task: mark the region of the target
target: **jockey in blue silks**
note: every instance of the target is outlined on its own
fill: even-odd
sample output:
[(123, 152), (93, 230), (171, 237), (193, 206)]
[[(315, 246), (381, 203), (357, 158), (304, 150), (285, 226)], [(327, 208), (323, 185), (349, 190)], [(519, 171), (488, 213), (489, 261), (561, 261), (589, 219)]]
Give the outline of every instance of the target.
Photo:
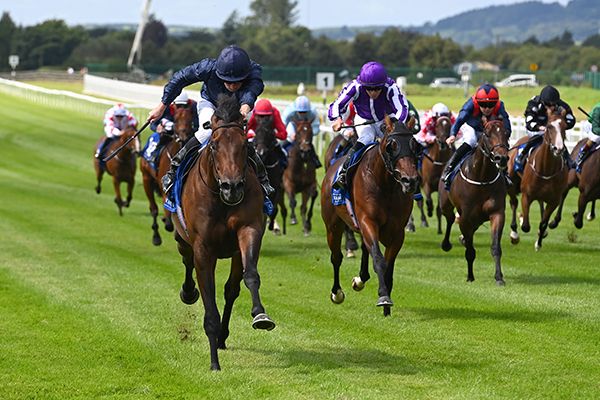
[[(480, 136), (483, 131), (482, 117), (501, 117), (508, 136), (510, 137), (511, 131), (511, 124), (503, 103), (499, 98), (499, 93), (496, 87), (490, 84), (484, 84), (478, 88), (476, 92), (463, 106), (451, 129), (450, 134), (446, 141), (448, 145), (452, 145), (456, 139), (456, 135), (461, 130), (463, 134), (463, 144), (457, 149), (448, 162), (443, 172), (442, 179), (448, 188), (449, 182), (449, 178), (452, 172), (460, 162), (464, 156), (477, 146)], [(510, 185), (510, 181), (505, 173), (506, 182)]]
[(351, 148), (334, 184), (336, 189), (344, 189), (346, 185), (346, 176), (353, 154), (383, 135), (380, 124), (384, 119), (388, 115), (405, 124), (409, 117), (409, 109), (407, 101), (393, 79), (389, 78), (383, 65), (377, 62), (372, 61), (363, 65), (358, 77), (344, 87), (334, 102), (330, 105), (328, 116), (332, 122), (332, 127), (335, 132), (340, 130), (348, 109), (349, 102), (353, 102), (357, 114), (354, 121), (356, 125), (367, 122), (367, 124), (356, 127), (358, 139), (355, 145)]
[[(245, 119), (254, 106), (257, 98), (264, 90), (264, 84), (262, 78), (262, 67), (250, 59), (246, 51), (234, 45), (223, 48), (217, 59), (206, 58), (194, 64), (187, 66), (175, 73), (171, 79), (165, 86), (161, 102), (149, 113), (148, 120), (154, 121), (162, 116), (168, 106), (181, 92), (183, 88), (197, 82), (203, 82), (200, 97), (197, 107), (198, 111), (199, 127), (198, 131), (172, 159), (171, 168), (163, 178), (162, 183), (165, 194), (169, 191), (174, 183), (175, 171), (190, 151), (206, 144), (210, 138), (212, 132), (211, 128), (203, 128), (206, 122), (210, 123), (212, 117), (216, 109), (217, 99), (220, 94), (235, 95), (240, 104), (240, 112)], [(253, 146), (248, 146), (248, 156), (255, 166), (258, 178), (266, 194), (271, 194), (275, 190), (270, 186), (264, 165), (254, 150)]]
[[(287, 139), (281, 144), (286, 151), (295, 142), (296, 134), (296, 121), (310, 121), (313, 133), (313, 136), (319, 134), (320, 130), (320, 119), (316, 107), (312, 106), (308, 97), (301, 95), (295, 99), (295, 101), (286, 107), (283, 113), (282, 118), (286, 126), (287, 134)], [(316, 169), (322, 166), (311, 141), (310, 157)]]

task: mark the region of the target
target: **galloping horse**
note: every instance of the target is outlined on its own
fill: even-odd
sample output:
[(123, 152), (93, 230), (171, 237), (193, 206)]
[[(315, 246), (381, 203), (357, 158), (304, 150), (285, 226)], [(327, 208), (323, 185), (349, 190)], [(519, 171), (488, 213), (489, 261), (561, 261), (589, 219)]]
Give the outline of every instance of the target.
[[(515, 180), (513, 186), (508, 192), (512, 211), (511, 228), (511, 243), (516, 244), (519, 240), (519, 235), (517, 231), (516, 210), (518, 203), (517, 194), (520, 188), (523, 218), (521, 229), (526, 233), (530, 231), (529, 211), (533, 201), (538, 200), (542, 215), (538, 231), (538, 239), (535, 243), (536, 252), (542, 247), (542, 240), (547, 234), (548, 223), (553, 212), (558, 207), (567, 188), (568, 182), (569, 169), (562, 155), (565, 146), (566, 128), (565, 116), (567, 112), (562, 108), (554, 112), (548, 109), (548, 122), (544, 131), (542, 144), (531, 152), (519, 180)], [(509, 165), (511, 169), (517, 153), (513, 148)]]
[(257, 118), (257, 125), (253, 144), (267, 171), (270, 184), (276, 190), (269, 196), (274, 206), (274, 213), (269, 216), (269, 220), (268, 229), (276, 234), (280, 234), (281, 230), (276, 222), (276, 216), (280, 208), (283, 222), (283, 234), (286, 234), (286, 227), (287, 209), (285, 205), (282, 181), (283, 177), (284, 169), (280, 162), (281, 152), (277, 146), (277, 140), (274, 133), (272, 118), (268, 119)]
[[(450, 118), (446, 116), (437, 118), (435, 125), (435, 133), (436, 139), (429, 147), (423, 158), (421, 170), (421, 183), (427, 209), (427, 215), (432, 218), (433, 212), (433, 206), (432, 193), (438, 191), (439, 182), (445, 165), (452, 155), (453, 149), (445, 143), (449, 135), (452, 124)], [(438, 234), (442, 234), (441, 223), (441, 211), (438, 197), (438, 204), (436, 207), (436, 212), (438, 223)], [(422, 221), (426, 221), (425, 216), (421, 208)]]
[[(136, 140), (132, 140), (115, 156), (106, 162), (103, 169), (100, 158), (94, 157), (94, 164), (97, 180), (96, 193), (101, 194), (101, 183), (103, 175), (105, 171), (112, 177), (115, 194), (114, 201), (118, 207), (119, 215), (123, 216), (122, 207), (129, 207), (131, 201), (135, 178), (136, 168)], [(110, 154), (122, 145), (136, 133), (135, 128), (131, 127), (124, 128), (121, 135), (113, 140), (107, 146), (105, 154)], [(126, 201), (123, 201), (120, 188), (122, 182), (127, 182), (127, 196)], [(102, 140), (101, 138), (96, 145), (97, 149)]]
[[(341, 240), (344, 229), (347, 225), (363, 235), (360, 275), (352, 279), (352, 288), (357, 291), (362, 290), (369, 279), (368, 260), (371, 254), (379, 283), (377, 306), (383, 307), (384, 316), (390, 315), (392, 303), (391, 296), (393, 284), (393, 274), (396, 257), (403, 245), (405, 234), (404, 230), (413, 206), (412, 194), (418, 185), (418, 175), (416, 167), (417, 152), (421, 147), (412, 136), (409, 128), (400, 123), (393, 125), (390, 119), (386, 116), (385, 125), (386, 133), (380, 143), (366, 151), (362, 160), (356, 168), (352, 181), (348, 181), (350, 198), (353, 206), (354, 218), (350, 213), (347, 205), (332, 206), (331, 191), (332, 185), (336, 172), (343, 160), (339, 160), (328, 170), (322, 183), (321, 196), (321, 214), (327, 230), (327, 239), (331, 254), (330, 259), (333, 266), (334, 280), (330, 296), (332, 302), (339, 304), (344, 301), (345, 295), (340, 285), (339, 273), (343, 255), (341, 251)], [(384, 255), (380, 249), (380, 241), (386, 247)]]
[[(292, 225), (297, 223), (295, 211), (296, 204), (295, 193), (302, 193), (302, 203), (300, 209), (303, 225), (303, 230), (306, 237), (312, 229), (311, 221), (314, 203), (317, 196), (315, 166), (311, 160), (310, 153), (312, 142), (313, 133), (310, 121), (296, 121), (296, 136), (295, 141), (289, 152), (288, 167), (284, 170), (283, 183), (284, 189), (290, 201), (290, 216)], [(310, 205), (307, 213), (307, 205), (310, 197)]]
[[(239, 295), (242, 278), (250, 291), (252, 299), (253, 328), (271, 330), (276, 326), (266, 313), (259, 296), (260, 279), (257, 266), (265, 225), (262, 209), (263, 205), (263, 196), (261, 187), (253, 169), (248, 167), (247, 143), (242, 116), (239, 111), (239, 104), (234, 96), (219, 95), (217, 108), (211, 120), (212, 132), (210, 141), (191, 168), (181, 194), (181, 218), (173, 218), (176, 230), (175, 236), (186, 272), (180, 295), (182, 301), (187, 304), (194, 304), (199, 296), (193, 277), (195, 271), (205, 310), (204, 329), (209, 341), (212, 370), (220, 370), (217, 349), (225, 349), (229, 331), (229, 323), (234, 302)], [(225, 304), (221, 321), (215, 297), (215, 267), (218, 258), (231, 258), (230, 274), (225, 286)]]
[[(328, 169), (333, 162), (347, 154), (348, 150), (357, 142), (357, 136), (355, 128), (352, 127), (353, 133), (344, 145), (341, 142), (346, 139), (340, 134), (335, 136), (331, 141), (325, 153), (325, 171), (327, 172)], [(346, 242), (345, 246), (346, 252), (346, 257), (351, 258), (355, 256), (354, 251), (358, 249), (358, 244), (351, 228), (347, 227), (345, 229), (345, 236)]]
[(497, 284), (501, 286), (505, 284), (501, 268), (501, 239), (505, 221), (505, 209), (506, 185), (502, 173), (507, 168), (508, 154), (508, 135), (501, 119), (488, 120), (484, 117), (482, 121), (484, 125), (484, 130), (474, 151), (463, 163), (452, 183), (449, 191), (445, 190), (443, 181), (439, 182), (440, 206), (447, 223), (445, 235), (440, 247), (445, 251), (449, 251), (452, 247), (450, 240), (451, 227), (455, 220), (455, 207), (460, 216), (459, 225), (462, 234), (461, 241), (465, 247), (465, 255), (468, 271), (467, 281), (474, 282), (473, 265), (476, 255), (476, 251), (473, 244), (473, 237), (476, 230), (485, 222), (489, 220), (491, 224), (491, 253), (495, 261), (495, 279)]
[[(144, 190), (149, 202), (149, 208), (153, 221), (152, 225), (153, 235), (152, 243), (157, 246), (161, 244), (162, 240), (159, 233), (157, 220), (158, 212), (158, 207), (155, 198), (155, 194), (162, 196), (164, 202), (165, 196), (162, 190), (161, 179), (168, 170), (170, 166), (170, 160), (180, 149), (183, 144), (191, 137), (192, 131), (193, 113), (190, 108), (176, 108), (174, 118), (174, 132), (173, 137), (165, 146), (162, 150), (157, 163), (158, 170), (154, 169), (147, 160), (142, 157), (140, 160), (140, 169), (142, 173)], [(164, 208), (164, 215), (162, 220), (165, 225), (165, 230), (169, 232), (173, 231), (173, 224), (171, 218), (171, 212)]]

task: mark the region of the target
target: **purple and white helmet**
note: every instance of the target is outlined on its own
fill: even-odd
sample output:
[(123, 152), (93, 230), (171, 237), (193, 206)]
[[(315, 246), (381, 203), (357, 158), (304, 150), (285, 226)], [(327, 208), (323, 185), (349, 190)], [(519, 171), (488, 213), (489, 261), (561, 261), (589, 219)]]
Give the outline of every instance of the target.
[(357, 79), (360, 84), (364, 86), (368, 86), (373, 87), (382, 86), (386, 83), (387, 79), (387, 73), (383, 65), (375, 61), (371, 61), (363, 65), (361, 69), (360, 73)]

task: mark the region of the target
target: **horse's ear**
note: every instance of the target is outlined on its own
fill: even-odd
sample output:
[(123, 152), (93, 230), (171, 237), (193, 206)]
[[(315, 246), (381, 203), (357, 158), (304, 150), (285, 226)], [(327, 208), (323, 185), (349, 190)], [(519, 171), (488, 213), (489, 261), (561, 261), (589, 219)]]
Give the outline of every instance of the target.
[(410, 118), (406, 124), (406, 127), (411, 131), (412, 131), (416, 123), (416, 118), (414, 116), (410, 116)]
[(486, 116), (482, 116), (482, 124), (485, 126), (486, 123), (487, 125), (488, 119)]
[(393, 132), (394, 128), (393, 123), (390, 117), (386, 113), (384, 120), (384, 124), (386, 129), (386, 133), (388, 133)]

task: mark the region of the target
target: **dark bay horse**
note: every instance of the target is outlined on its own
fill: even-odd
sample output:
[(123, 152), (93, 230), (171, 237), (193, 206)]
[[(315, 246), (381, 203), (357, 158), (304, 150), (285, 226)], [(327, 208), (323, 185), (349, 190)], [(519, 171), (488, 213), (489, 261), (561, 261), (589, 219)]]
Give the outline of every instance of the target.
[(282, 220), (282, 232), (286, 235), (286, 226), (287, 210), (284, 199), (283, 182), (283, 178), (284, 168), (281, 164), (281, 151), (278, 147), (278, 143), (273, 130), (273, 121), (272, 117), (265, 117), (257, 118), (257, 125), (253, 144), (267, 171), (270, 184), (276, 190), (269, 196), (274, 206), (274, 213), (268, 217), (269, 219), (268, 229), (276, 234), (280, 234), (281, 230), (276, 221), (276, 217), (279, 210), (281, 210)]
[(455, 219), (455, 207), (460, 216), (459, 225), (462, 234), (461, 241), (465, 247), (465, 256), (468, 272), (467, 281), (474, 282), (473, 265), (477, 254), (473, 244), (473, 236), (477, 229), (485, 222), (489, 220), (491, 225), (491, 253), (495, 262), (495, 279), (497, 284), (501, 286), (505, 284), (501, 268), (501, 241), (505, 220), (506, 183), (502, 174), (507, 167), (508, 155), (508, 135), (501, 119), (489, 120), (483, 118), (484, 130), (473, 153), (466, 158), (452, 183), (449, 191), (445, 190), (443, 182), (439, 182), (440, 206), (447, 223), (445, 235), (440, 247), (445, 251), (449, 251), (452, 247), (450, 240), (451, 229)]
[[(537, 252), (542, 246), (542, 240), (547, 234), (547, 230), (551, 215), (558, 207), (567, 189), (569, 169), (562, 155), (565, 145), (566, 131), (565, 110), (561, 108), (555, 112), (548, 110), (548, 122), (545, 128), (542, 143), (532, 151), (519, 177), (508, 192), (512, 211), (511, 228), (511, 243), (516, 244), (519, 240), (516, 219), (516, 209), (518, 205), (517, 193), (520, 189), (523, 220), (521, 226), (522, 231), (528, 233), (531, 229), (529, 220), (530, 206), (536, 199), (539, 203), (542, 216), (538, 230), (538, 238), (534, 245)], [(512, 166), (517, 151), (511, 150), (511, 164)]]
[[(369, 254), (371, 255), (379, 282), (377, 306), (382, 306), (385, 317), (391, 314), (394, 263), (404, 241), (405, 234), (404, 230), (413, 206), (412, 195), (418, 184), (418, 175), (416, 166), (417, 154), (421, 147), (412, 136), (410, 129), (400, 122), (395, 125), (386, 117), (385, 126), (386, 133), (378, 145), (369, 149), (356, 169), (349, 188), (356, 224), (346, 205), (332, 206), (331, 190), (336, 171), (344, 159), (338, 160), (327, 172), (322, 183), (321, 196), (321, 214), (327, 230), (327, 239), (331, 254), (330, 259), (333, 266), (334, 278), (330, 296), (332, 302), (339, 304), (344, 301), (345, 295), (341, 287), (339, 274), (343, 256), (341, 249), (341, 238), (346, 226), (351, 227), (362, 235), (362, 257), (359, 277), (353, 277), (352, 286), (354, 290), (362, 290), (366, 281), (370, 278), (368, 267)], [(381, 253), (380, 242), (385, 246), (385, 252)]]
[[(555, 215), (554, 220), (550, 222), (549, 227), (552, 229), (558, 226), (561, 219), (563, 204), (569, 190), (573, 187), (578, 187), (579, 191), (578, 204), (578, 210), (573, 213), (574, 225), (580, 230), (583, 226), (583, 217), (588, 203), (591, 202), (591, 210), (586, 217), (589, 222), (595, 218), (595, 200), (600, 199), (600, 151), (593, 151), (585, 160), (582, 165), (580, 174), (573, 169), (569, 171), (567, 186)], [(581, 148), (588, 139), (582, 139), (576, 144), (571, 153), (571, 158), (575, 160)]]
[[(239, 295), (242, 278), (251, 293), (253, 328), (271, 330), (276, 326), (266, 313), (259, 296), (260, 279), (257, 266), (265, 225), (263, 214), (263, 192), (253, 168), (248, 167), (248, 145), (238, 102), (235, 97), (220, 95), (217, 108), (211, 121), (212, 133), (210, 141), (191, 168), (181, 194), (182, 218), (173, 217), (176, 230), (175, 237), (186, 270), (185, 279), (179, 296), (185, 304), (194, 304), (199, 296), (193, 277), (194, 270), (204, 306), (204, 329), (209, 341), (212, 371), (220, 369), (217, 349), (226, 349), (226, 340), (229, 335), (229, 323), (234, 302)], [(216, 261), (220, 258), (231, 258), (231, 267), (229, 277), (225, 285), (225, 304), (221, 320), (215, 297), (215, 273)]]
[[(136, 140), (134, 139), (117, 154), (113, 158), (106, 162), (102, 169), (99, 158), (94, 157), (94, 165), (96, 174), (97, 184), (95, 189), (97, 194), (101, 194), (101, 182), (105, 170), (112, 178), (115, 195), (114, 201), (118, 207), (119, 215), (123, 216), (122, 207), (129, 207), (131, 200), (135, 181), (136, 165)], [(134, 127), (129, 127), (122, 130), (122, 135), (114, 139), (108, 144), (105, 153), (107, 155), (111, 154), (133, 136), (135, 135), (136, 131)], [(127, 184), (127, 196), (125, 201), (123, 201), (120, 186), (123, 181)], [(96, 145), (97, 149), (102, 140), (101, 138)]]
[(296, 136), (294, 144), (289, 151), (288, 166), (284, 171), (283, 182), (284, 189), (290, 201), (290, 216), (292, 225), (296, 224), (296, 216), (295, 211), (296, 205), (296, 201), (295, 197), (297, 193), (301, 193), (302, 197), (300, 212), (302, 219), (304, 235), (307, 236), (312, 229), (311, 221), (314, 203), (317, 196), (315, 167), (311, 159), (310, 155), (313, 133), (310, 121), (296, 121)]
[[(152, 225), (153, 235), (152, 243), (157, 246), (161, 244), (162, 240), (158, 230), (157, 216), (159, 210), (154, 196), (157, 194), (164, 200), (165, 196), (162, 190), (161, 179), (168, 170), (170, 166), (171, 159), (180, 149), (185, 142), (191, 137), (192, 133), (193, 111), (189, 108), (177, 108), (175, 111), (173, 136), (167, 144), (163, 148), (157, 162), (158, 170), (155, 170), (146, 159), (140, 157), (140, 169), (142, 173), (144, 191), (147, 197), (149, 204), (149, 208), (153, 221)], [(162, 220), (165, 225), (165, 230), (169, 232), (173, 231), (173, 224), (171, 218), (171, 212), (165, 209)]]
[[(421, 171), (421, 184), (427, 209), (427, 216), (433, 217), (433, 206), (432, 193), (437, 192), (441, 176), (445, 165), (450, 158), (454, 149), (446, 144), (446, 140), (449, 136), (452, 124), (450, 118), (446, 116), (437, 118), (435, 126), (435, 133), (436, 139), (428, 148), (423, 157)], [(438, 234), (442, 234), (441, 223), (441, 211), (438, 197), (438, 204), (436, 207), (436, 214), (438, 222)], [(421, 207), (421, 220), (426, 222), (425, 216)]]
[[(325, 170), (326, 172), (333, 162), (339, 158), (347, 154), (350, 148), (356, 143), (357, 139), (356, 130), (352, 128), (353, 132), (349, 139), (345, 139), (343, 135), (339, 134), (334, 137), (329, 144), (325, 154)], [(351, 258), (355, 257), (354, 251), (358, 249), (358, 244), (351, 228), (347, 227), (345, 229), (345, 241), (346, 257)]]

